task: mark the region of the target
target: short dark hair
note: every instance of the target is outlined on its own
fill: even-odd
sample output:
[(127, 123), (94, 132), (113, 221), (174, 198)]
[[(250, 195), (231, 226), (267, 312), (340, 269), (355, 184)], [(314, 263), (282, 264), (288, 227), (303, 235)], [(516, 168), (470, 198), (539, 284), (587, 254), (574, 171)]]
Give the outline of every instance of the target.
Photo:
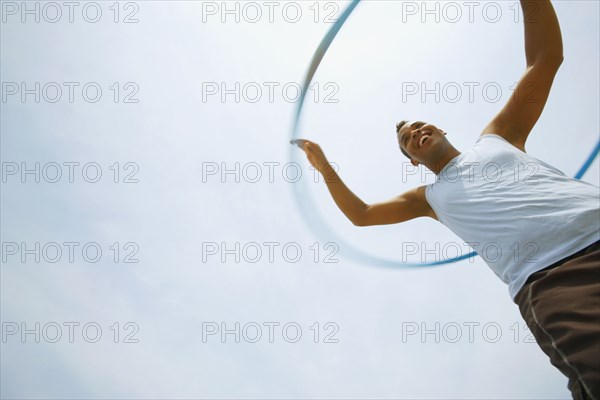
[[(408, 120), (403, 120), (396, 124), (396, 133), (398, 134), (400, 130), (403, 126), (409, 122)], [(401, 147), (401, 143), (400, 145), (400, 149), (401, 151), (407, 158), (412, 159), (412, 157)]]

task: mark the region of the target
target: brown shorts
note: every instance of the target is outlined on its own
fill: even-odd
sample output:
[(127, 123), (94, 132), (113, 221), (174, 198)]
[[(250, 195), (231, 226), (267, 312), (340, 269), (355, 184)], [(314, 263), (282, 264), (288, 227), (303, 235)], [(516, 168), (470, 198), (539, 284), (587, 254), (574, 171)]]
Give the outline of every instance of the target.
[(574, 399), (591, 399), (600, 400), (600, 240), (582, 250), (550, 266), (531, 275), (515, 297), (515, 302), (528, 326), (542, 350), (549, 356), (551, 363), (569, 378), (568, 387)]

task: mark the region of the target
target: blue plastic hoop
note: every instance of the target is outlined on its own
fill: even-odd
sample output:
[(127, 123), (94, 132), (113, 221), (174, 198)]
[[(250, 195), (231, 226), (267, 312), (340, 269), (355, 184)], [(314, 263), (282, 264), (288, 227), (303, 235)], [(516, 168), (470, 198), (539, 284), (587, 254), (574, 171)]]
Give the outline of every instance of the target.
[[(308, 187), (302, 180), (292, 185), (299, 210), (311, 230), (322, 240), (336, 242), (340, 248), (340, 254), (344, 257), (372, 265), (391, 268), (406, 267), (412, 268), (416, 267), (435, 266), (453, 263), (477, 256), (476, 252), (445, 260), (427, 263), (409, 263), (376, 257), (356, 248), (339, 237), (329, 226), (325, 224), (309, 194)], [(301, 96), (298, 102), (292, 125), (291, 139), (297, 139), (300, 121), (306, 93), (321, 62), (340, 29), (361, 0), (352, 0), (351, 4), (346, 8), (325, 36), (312, 57), (302, 88)], [(580, 180), (589, 168), (600, 151), (600, 140), (574, 178)], [(292, 162), (301, 162), (300, 157), (301, 152), (293, 146), (290, 158)]]

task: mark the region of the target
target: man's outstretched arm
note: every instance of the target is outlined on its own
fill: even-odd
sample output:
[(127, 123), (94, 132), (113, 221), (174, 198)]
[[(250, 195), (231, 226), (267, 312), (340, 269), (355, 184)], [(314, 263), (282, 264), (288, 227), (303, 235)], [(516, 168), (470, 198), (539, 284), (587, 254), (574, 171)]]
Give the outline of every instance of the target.
[(349, 189), (330, 165), (319, 145), (303, 139), (302, 149), (306, 152), (308, 160), (323, 176), (328, 189), (337, 206), (354, 225), (359, 226), (383, 225), (401, 223), (415, 218), (427, 216), (436, 219), (435, 214), (427, 202), (425, 196), (425, 186), (418, 187), (387, 201), (369, 205), (364, 202)]
[(521, 0), (521, 7), (523, 11), (525, 31), (526, 70), (506, 105), (483, 130), (482, 134), (493, 133), (501, 136), (523, 151), (527, 138), (540, 116), (547, 101), (554, 78), (563, 60), (563, 49), (562, 38), (559, 23), (555, 12), (550, 0)]

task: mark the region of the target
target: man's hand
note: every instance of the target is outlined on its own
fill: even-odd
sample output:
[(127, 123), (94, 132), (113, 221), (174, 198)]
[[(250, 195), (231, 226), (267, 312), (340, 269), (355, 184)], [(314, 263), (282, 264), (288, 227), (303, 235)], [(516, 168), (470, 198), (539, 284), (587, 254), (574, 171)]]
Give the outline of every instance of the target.
[(304, 150), (311, 165), (322, 174), (330, 173), (331, 167), (324, 153), (319, 145), (313, 142), (302, 139), (298, 139), (303, 142), (298, 143), (302, 150)]

